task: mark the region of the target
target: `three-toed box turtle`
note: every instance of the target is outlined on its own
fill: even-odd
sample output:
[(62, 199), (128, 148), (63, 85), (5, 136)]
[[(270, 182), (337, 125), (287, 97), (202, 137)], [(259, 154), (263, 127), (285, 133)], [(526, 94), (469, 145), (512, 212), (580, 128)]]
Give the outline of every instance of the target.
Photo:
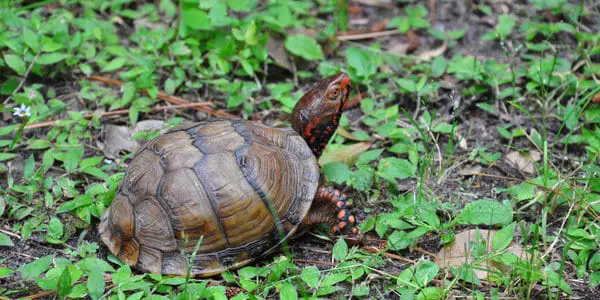
[(319, 171), (317, 159), (335, 131), (350, 89), (350, 78), (345, 74), (339, 74), (321, 80), (303, 96), (293, 110), (292, 119), (293, 129), (272, 128), (252, 121), (218, 119), (195, 124), (190, 127), (175, 129), (149, 142), (134, 156), (113, 202), (103, 215), (99, 227), (100, 236), (111, 252), (128, 264), (147, 272), (178, 275), (186, 274), (189, 258), (198, 241), (202, 237), (197, 255), (192, 259), (191, 276), (211, 276), (232, 268), (238, 268), (275, 249), (296, 232), (300, 224), (331, 223), (334, 231), (355, 229), (355, 220), (348, 210), (345, 196), (335, 189), (319, 186)]

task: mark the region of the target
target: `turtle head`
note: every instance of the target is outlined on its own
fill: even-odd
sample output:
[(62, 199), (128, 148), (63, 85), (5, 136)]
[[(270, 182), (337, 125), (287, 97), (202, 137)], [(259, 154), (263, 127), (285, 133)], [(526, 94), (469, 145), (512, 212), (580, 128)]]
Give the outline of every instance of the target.
[(292, 115), (292, 125), (295, 131), (303, 137), (312, 150), (315, 156), (319, 157), (337, 128), (342, 112), (344, 105), (347, 101), (351, 88), (350, 79), (346, 73), (342, 73), (322, 79), (318, 82), (299, 100), (294, 109)]

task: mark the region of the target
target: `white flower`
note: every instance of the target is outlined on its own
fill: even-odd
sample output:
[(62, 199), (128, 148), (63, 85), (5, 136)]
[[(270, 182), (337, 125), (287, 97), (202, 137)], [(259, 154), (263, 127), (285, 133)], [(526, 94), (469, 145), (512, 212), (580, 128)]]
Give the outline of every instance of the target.
[(31, 107), (21, 104), (21, 106), (19, 107), (14, 108), (14, 112), (13, 115), (16, 116), (23, 117), (27, 117), (31, 116)]

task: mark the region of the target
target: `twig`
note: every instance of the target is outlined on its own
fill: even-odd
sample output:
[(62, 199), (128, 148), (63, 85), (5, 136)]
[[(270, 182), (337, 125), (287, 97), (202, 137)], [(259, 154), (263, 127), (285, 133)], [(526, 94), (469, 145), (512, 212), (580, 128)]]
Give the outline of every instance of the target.
[(412, 264), (416, 264), (417, 262), (413, 260), (394, 254), (387, 252), (383, 252), (379, 249), (375, 247), (364, 247), (361, 249), (367, 252), (375, 254), (380, 253), (385, 256), (390, 258), (408, 263)]
[(395, 30), (390, 30), (378, 32), (372, 32), (360, 34), (348, 35), (341, 35), (337, 36), (337, 39), (341, 41), (355, 40), (359, 40), (375, 38), (379, 37), (390, 36), (402, 33), (398, 30), (394, 29)]
[(545, 252), (541, 257), (542, 258), (546, 257), (554, 248), (559, 239), (558, 237), (559, 237), (563, 230), (567, 220), (573, 209), (575, 205), (575, 202), (572, 202), (570, 206), (568, 211), (562, 222), (557, 235), (556, 234), (557, 238), (555, 238), (551, 244)]
[[(150, 108), (154, 112), (170, 109), (194, 108), (207, 106), (211, 104), (211, 102), (199, 102), (195, 103), (191, 103), (169, 106), (161, 106)], [(30, 124), (25, 126), (24, 130), (33, 129), (47, 127), (51, 127), (61, 120), (50, 120), (52, 121), (47, 121)], [(119, 110), (104, 112), (100, 115), (101, 119), (103, 117), (128, 114), (130, 109), (122, 109), (124, 110)], [(82, 117), (86, 119), (91, 119), (96, 114), (86, 114)]]
[(429, 0), (428, 2), (429, 10), (430, 24), (433, 25), (436, 23), (436, 0)]
[(21, 89), (25, 82), (28, 76), (31, 71), (33, 66), (37, 60), (41, 52), (42, 51), (38, 52), (31, 62), (18, 85), (8, 97), (4, 100), (3, 104), (9, 103), (8, 102), (17, 91)]
[(432, 257), (436, 257), (436, 254), (419, 247), (417, 247), (413, 248), (417, 251)]
[(387, 2), (383, 2), (375, 0), (352, 0), (352, 2), (359, 3), (364, 5), (373, 6), (384, 8), (389, 8), (387, 9), (393, 8), (395, 7), (393, 3)]
[(14, 237), (20, 240), (22, 240), (22, 238), (17, 234), (4, 230), (0, 229), (0, 232)]
[(336, 264), (331, 262), (321, 261), (310, 260), (298, 259), (294, 259), (294, 263), (295, 262), (303, 263), (320, 265), (331, 266), (336, 266)]
[[(157, 92), (157, 98), (161, 100), (175, 104), (188, 104), (192, 102), (190, 102), (182, 98), (176, 96), (168, 95), (163, 92)], [(221, 110), (217, 110), (207, 107), (195, 107), (196, 110), (204, 112), (218, 117), (235, 118), (239, 118), (239, 117)], [(110, 85), (120, 87), (124, 84), (121, 81), (100, 76), (96, 75), (86, 77), (91, 80), (101, 82)], [(140, 92), (145, 95), (148, 95), (147, 91), (144, 90)]]

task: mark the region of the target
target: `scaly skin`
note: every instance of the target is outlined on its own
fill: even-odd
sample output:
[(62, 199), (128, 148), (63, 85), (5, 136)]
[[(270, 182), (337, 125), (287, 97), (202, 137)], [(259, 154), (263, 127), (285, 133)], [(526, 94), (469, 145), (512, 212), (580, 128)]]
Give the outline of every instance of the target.
[[(316, 87), (303, 96), (294, 108), (292, 116), (292, 126), (305, 140), (317, 158), (321, 155), (338, 126), (344, 105), (348, 100), (351, 87), (348, 75), (341, 73), (319, 81)], [(338, 190), (331, 187), (320, 187), (317, 193), (311, 210), (305, 220), (306, 224), (330, 223), (332, 213), (337, 217), (338, 223), (331, 228), (335, 232), (350, 230), (353, 234), (358, 231), (355, 225), (355, 218), (351, 213), (347, 204), (347, 197)]]

